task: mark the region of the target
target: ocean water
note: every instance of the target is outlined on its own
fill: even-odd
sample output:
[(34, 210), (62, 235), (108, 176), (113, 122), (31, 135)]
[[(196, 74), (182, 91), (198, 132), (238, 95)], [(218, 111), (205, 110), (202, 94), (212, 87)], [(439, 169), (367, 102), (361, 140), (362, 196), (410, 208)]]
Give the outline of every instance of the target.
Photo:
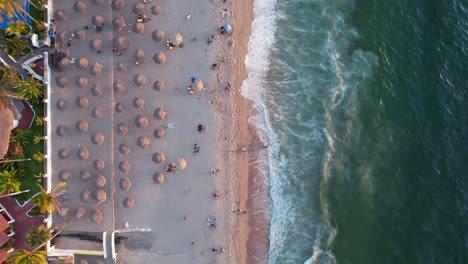
[(468, 1), (464, 0), (254, 0), (254, 20), (246, 63), (249, 77), (242, 86), (242, 93), (253, 101), (259, 114), (251, 117), (250, 123), (256, 126), (261, 138), (272, 142), (267, 154), (268, 168), (265, 172), (270, 188), (270, 223), (268, 264), (311, 263), (369, 264), (374, 263), (468, 263)]

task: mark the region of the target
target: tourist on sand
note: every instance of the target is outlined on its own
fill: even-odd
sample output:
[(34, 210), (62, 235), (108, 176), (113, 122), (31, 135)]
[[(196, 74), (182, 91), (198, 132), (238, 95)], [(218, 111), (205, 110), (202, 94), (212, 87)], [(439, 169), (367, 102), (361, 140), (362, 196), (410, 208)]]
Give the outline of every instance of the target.
[(205, 127), (201, 124), (199, 124), (197, 128), (198, 132), (201, 133), (205, 133)]
[(213, 194), (213, 197), (217, 199), (221, 197), (221, 195), (219, 191), (215, 191)]
[(199, 145), (195, 143), (193, 147), (193, 149), (194, 153), (198, 153), (200, 150), (200, 146)]
[(219, 254), (224, 252), (224, 248), (218, 245), (212, 248), (212, 253), (215, 254)]

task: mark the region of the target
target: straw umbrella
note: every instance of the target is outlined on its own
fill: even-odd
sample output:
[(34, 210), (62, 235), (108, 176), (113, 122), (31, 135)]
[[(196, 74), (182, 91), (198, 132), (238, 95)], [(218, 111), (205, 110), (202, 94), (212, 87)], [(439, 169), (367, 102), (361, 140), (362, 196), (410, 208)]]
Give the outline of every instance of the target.
[(93, 194), (94, 199), (95, 199), (99, 202), (101, 202), (107, 199), (107, 194), (104, 190), (100, 189), (96, 191)]
[(154, 136), (157, 138), (161, 138), (163, 137), (165, 133), (163, 129), (156, 129), (154, 132)]
[(162, 11), (162, 9), (160, 5), (153, 5), (151, 8), (151, 13), (155, 15), (160, 15)]
[(95, 107), (94, 109), (93, 107), (92, 113), (92, 117), (97, 119), (101, 119), (102, 118), (104, 114), (101, 108), (99, 107)]
[(113, 43), (113, 48), (114, 48), (121, 51), (127, 48), (128, 48), (128, 41), (126, 37), (121, 35), (114, 38)]
[(154, 154), (152, 159), (153, 161), (154, 162), (158, 164), (159, 164), (165, 161), (165, 155), (162, 153), (158, 152)]
[(103, 26), (104, 22), (104, 18), (101, 16), (93, 16), (91, 20), (92, 24), (96, 26)]
[(121, 16), (117, 16), (119, 17), (114, 18), (112, 22), (112, 27), (119, 30), (126, 26), (126, 24), (125, 19)]
[(78, 220), (79, 219), (83, 218), (84, 215), (85, 217), (86, 211), (83, 207), (81, 207), (76, 211), (75, 216)]
[(205, 90), (204, 89), (204, 83), (202, 81), (198, 80), (195, 82), (195, 86), (198, 90), (199, 91)]
[(62, 58), (58, 63), (58, 68), (62, 70), (63, 70), (67, 69), (70, 64), (70, 60), (69, 59), (65, 57), (66, 58)]
[(179, 165), (182, 170), (184, 170), (187, 166), (187, 161), (184, 159), (179, 159)]
[(79, 262), (79, 264), (89, 264), (88, 261), (87, 261), (83, 259), (82, 258)]
[(126, 135), (128, 132), (128, 125), (125, 123), (122, 122), (117, 125), (117, 132), (122, 135)]
[(155, 30), (152, 32), (152, 36), (153, 40), (158, 41), (156, 42), (162, 41), (165, 37), (165, 35), (163, 31), (161, 30)]
[(183, 44), (183, 38), (182, 34), (178, 32), (179, 33), (175, 33), (173, 37), (172, 43), (176, 46), (181, 47), (181, 44)]
[(154, 90), (161, 91), (163, 90), (165, 85), (163, 81), (162, 80), (158, 80), (154, 82), (153, 87)]
[(88, 106), (89, 102), (88, 98), (86, 97), (81, 96), (76, 99), (76, 103), (77, 107), (82, 108), (84, 108)]
[(92, 134), (91, 138), (91, 142), (94, 144), (100, 145), (104, 143), (105, 138), (104, 134), (101, 132), (96, 132)]
[(78, 87), (83, 88), (87, 87), (88, 83), (88, 78), (84, 76), (80, 76), (78, 77), (77, 77), (75, 82)]
[(165, 119), (166, 115), (166, 112), (165, 112), (163, 107), (160, 107), (156, 109), (154, 115), (157, 119)]
[(98, 170), (102, 170), (105, 169), (105, 164), (104, 160), (100, 159), (96, 160), (95, 160), (93, 164), (94, 168)]
[(149, 146), (150, 142), (148, 138), (144, 137), (139, 137), (137, 140), (137, 146), (143, 149), (145, 149)]
[(56, 10), (55, 13), (54, 17), (56, 21), (62, 22), (66, 20), (67, 18), (66, 12), (64, 10), (58, 9), (60, 10)]
[(65, 218), (69, 216), (71, 212), (71, 209), (69, 208), (65, 208), (63, 207), (58, 209), (58, 214), (61, 218)]
[(125, 105), (121, 103), (117, 103), (115, 106), (115, 111), (119, 113), (124, 113), (126, 111), (126, 107)]
[(140, 98), (135, 98), (133, 102), (133, 104), (135, 108), (139, 108), (139, 109), (143, 107), (144, 105), (144, 99)]
[(59, 175), (59, 179), (64, 182), (68, 181), (71, 176), (71, 173), (67, 170), (63, 170), (61, 171), (60, 171)]
[(164, 174), (159, 172), (159, 173), (154, 174), (153, 177), (154, 182), (159, 183), (157, 184), (162, 184), (165, 180), (165, 176)]
[(132, 9), (134, 13), (139, 14), (143, 13), (145, 8), (145, 5), (142, 3), (136, 3), (133, 7)]
[(101, 211), (97, 209), (93, 209), (90, 213), (89, 218), (90, 216), (90, 220), (92, 223), (99, 224), (103, 219), (103, 215)]
[(87, 160), (89, 157), (89, 151), (85, 148), (81, 148), (77, 151), (77, 155), (76, 153), (78, 159), (81, 160)]
[(142, 128), (147, 127), (149, 123), (149, 122), (148, 118), (144, 115), (138, 115), (135, 119), (135, 123), (137, 127)]
[(97, 96), (102, 96), (103, 94), (102, 86), (98, 83), (97, 83), (93, 85), (91, 89), (91, 92), (94, 96), (99, 97)]
[(56, 79), (56, 83), (58, 86), (63, 88), (67, 86), (68, 83), (68, 79), (67, 78), (62, 76), (58, 76)]
[(128, 190), (130, 189), (132, 184), (130, 179), (126, 177), (124, 178), (122, 178), (119, 182), (119, 187), (123, 190)]
[(56, 134), (61, 137), (63, 137), (68, 134), (68, 128), (65, 126), (61, 125), (59, 126), (58, 126), (56, 130)]
[(97, 187), (101, 188), (105, 186), (107, 181), (106, 180), (105, 176), (101, 175), (99, 175), (95, 178), (94, 183), (95, 183)]
[(164, 53), (160, 52), (159, 52), (154, 55), (154, 61), (158, 64), (162, 64), (166, 62), (166, 57)]
[(123, 201), (123, 206), (126, 208), (133, 208), (135, 203), (134, 199), (130, 197), (126, 197)]
[(101, 39), (94, 39), (90, 41), (90, 48), (94, 51), (99, 51), (102, 47), (103, 43)]
[(59, 99), (56, 104), (57, 109), (62, 110), (62, 111), (66, 109), (68, 105), (68, 104), (65, 100), (61, 99)]
[(63, 160), (67, 158), (69, 156), (70, 152), (68, 148), (63, 148), (59, 150), (58, 153), (58, 157)]
[(90, 68), (90, 72), (93, 76), (98, 77), (102, 75), (102, 67), (97, 64), (95, 64)]
[(135, 24), (134, 24), (132, 28), (133, 32), (139, 34), (144, 32), (145, 28), (144, 24), (142, 23), (137, 23)]
[(126, 89), (126, 88), (122, 81), (118, 80), (114, 81), (114, 91), (118, 93), (121, 93), (125, 91)]
[(139, 64), (143, 63), (146, 57), (144, 51), (142, 50), (137, 50), (134, 55), (134, 57), (135, 61)]
[(86, 69), (88, 67), (89, 63), (87, 58), (83, 57), (82, 57), (78, 59), (77, 67), (80, 69)]
[(127, 63), (121, 62), (117, 64), (117, 70), (120, 72), (125, 72), (127, 69)]
[(68, 32), (66, 31), (63, 31), (59, 32), (56, 36), (56, 41), (63, 44), (67, 42), (68, 40)]
[(125, 5), (125, 4), (124, 0), (113, 0), (111, 5), (114, 10), (121, 10)]
[(77, 40), (78, 39), (84, 39), (86, 36), (86, 34), (84, 30), (78, 29), (74, 32), (74, 35)]
[(91, 175), (89, 171), (88, 170), (84, 170), (80, 172), (80, 180), (84, 182), (88, 181), (91, 177)]
[(82, 1), (76, 1), (74, 4), (74, 8), (75, 12), (81, 13), (86, 11), (87, 9), (87, 4)]
[(120, 171), (124, 173), (127, 173), (131, 168), (131, 166), (129, 162), (127, 161), (123, 161), (119, 163), (119, 167), (118, 165)]
[(146, 77), (145, 75), (140, 73), (141, 74), (136, 74), (134, 77), (134, 83), (138, 86), (146, 86), (147, 82)]
[(85, 133), (88, 131), (89, 126), (87, 121), (81, 120), (76, 123), (76, 129), (78, 132)]
[(80, 195), (80, 197), (81, 201), (85, 202), (89, 201), (89, 200), (91, 196), (91, 191), (89, 190), (83, 190)]
[(125, 155), (130, 153), (131, 151), (130, 145), (129, 147), (127, 144), (123, 143), (119, 146), (119, 151), (120, 153)]

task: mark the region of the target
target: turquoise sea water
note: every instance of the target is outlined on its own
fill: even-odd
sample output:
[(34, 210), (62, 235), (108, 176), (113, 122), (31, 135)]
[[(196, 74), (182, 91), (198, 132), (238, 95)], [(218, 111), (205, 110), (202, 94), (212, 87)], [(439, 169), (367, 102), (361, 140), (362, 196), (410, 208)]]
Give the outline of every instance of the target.
[(358, 263), (468, 263), (468, 57), (468, 2), (459, 0), (355, 0), (255, 0), (253, 31), (249, 44), (249, 54), (246, 60), (249, 76), (243, 86), (243, 94), (252, 99), (261, 114), (250, 119), (264, 139), (273, 142), (268, 154), (269, 169), (265, 171), (270, 187), (271, 225), (270, 229), (268, 263)]

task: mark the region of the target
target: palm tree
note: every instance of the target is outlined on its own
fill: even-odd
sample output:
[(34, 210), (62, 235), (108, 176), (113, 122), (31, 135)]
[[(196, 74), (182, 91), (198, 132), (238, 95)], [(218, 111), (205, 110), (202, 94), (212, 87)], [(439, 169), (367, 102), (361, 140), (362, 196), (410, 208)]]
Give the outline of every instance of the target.
[(28, 25), (23, 21), (13, 21), (15, 22), (10, 22), (9, 21), (8, 26), (5, 30), (6, 33), (18, 36), (27, 35), (30, 31), (30, 29)]
[(8, 192), (9, 193), (14, 192), (18, 192), (20, 189), (20, 184), (21, 184), (17, 174), (18, 174), (18, 171), (14, 169), (10, 170), (12, 171), (5, 170), (1, 172), (0, 173), (0, 193)]
[(20, 56), (24, 56), (29, 49), (27, 44), (25, 40), (17, 38), (9, 38), (4, 41), (4, 46), (5, 52), (15, 58), (16, 58)]
[(28, 99), (34, 102), (37, 102), (39, 98), (43, 97), (43, 92), (44, 88), (41, 82), (40, 82), (34, 78), (31, 78), (26, 80), (22, 80), (15, 84), (13, 87), (17, 91), (19, 95)]
[[(21, 14), (27, 16), (35, 22), (37, 23), (37, 21), (32, 17), (29, 14), (22, 6), (23, 2), (23, 0), (0, 0), (0, 13), (4, 13), (5, 14), (7, 18), (11, 19), (15, 14)], [(3, 19), (0, 15), (0, 22), (3, 22)]]
[(41, 226), (31, 228), (29, 232), (26, 235), (26, 243), (29, 247), (33, 248), (39, 246), (45, 242), (51, 239), (52, 235), (52, 230), (46, 226), (44, 225), (39, 225)]
[(6, 100), (7, 96), (8, 97), (22, 100), (25, 99), (18, 94), (11, 91), (7, 91), (6, 89), (12, 86), (18, 82), (20, 81), (20, 79), (16, 68), (9, 66), (5, 66), (0, 69), (0, 104), (4, 106), (8, 106), (8, 102)]
[(47, 264), (47, 260), (45, 259), (45, 255), (48, 253), (44, 251), (28, 251), (23, 249), (19, 249), (14, 251), (7, 255), (6, 260), (7, 264)]
[(65, 190), (58, 192), (56, 191), (59, 189), (66, 186), (66, 182), (63, 182), (56, 185), (49, 194), (42, 186), (38, 184), (40, 191), (39, 195), (34, 199), (34, 202), (39, 209), (42, 214), (50, 214), (54, 211), (59, 209), (60, 207), (60, 203), (57, 198), (59, 196), (64, 194)]

